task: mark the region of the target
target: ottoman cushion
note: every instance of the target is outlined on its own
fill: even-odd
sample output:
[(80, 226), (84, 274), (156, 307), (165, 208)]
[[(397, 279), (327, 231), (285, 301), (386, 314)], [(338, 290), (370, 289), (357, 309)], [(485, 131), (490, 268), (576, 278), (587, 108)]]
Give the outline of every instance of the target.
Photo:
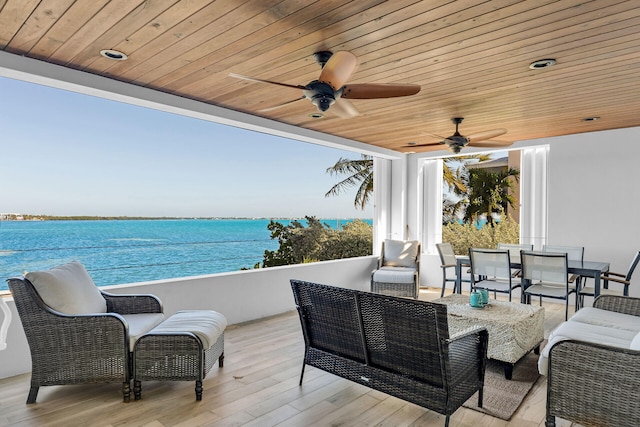
[(204, 349), (208, 348), (215, 343), (218, 338), (224, 331), (227, 325), (227, 320), (223, 315), (217, 312), (209, 310), (185, 310), (178, 311), (152, 330), (148, 334), (161, 333), (165, 334), (190, 332), (196, 335), (202, 342)]

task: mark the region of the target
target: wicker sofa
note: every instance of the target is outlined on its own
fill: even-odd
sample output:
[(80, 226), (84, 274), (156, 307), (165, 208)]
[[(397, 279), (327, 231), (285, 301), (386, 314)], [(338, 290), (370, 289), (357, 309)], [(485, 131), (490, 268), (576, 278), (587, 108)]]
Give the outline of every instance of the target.
[(482, 406), (488, 335), (485, 328), (475, 328), (454, 337), (449, 336), (446, 305), (329, 286), (296, 280), (290, 280), (301, 323), (305, 344), (305, 352), (300, 382), (302, 386), (305, 366), (309, 365), (443, 414), (447, 427), (451, 415), (477, 391), (479, 399), (478, 405)]
[(124, 402), (130, 401), (130, 384), (132, 377), (132, 350), (137, 338), (163, 321), (162, 305), (159, 299), (151, 295), (115, 295), (99, 291), (80, 262), (74, 261), (46, 271), (29, 273), (24, 277), (8, 279), (8, 283), (29, 345), (32, 363), (31, 380), (27, 403), (35, 403), (40, 386), (92, 383), (121, 383)]
[(567, 321), (562, 323), (552, 332), (539, 360), (539, 372), (547, 375), (547, 413), (546, 426), (555, 427), (555, 416), (587, 426), (621, 426), (636, 427), (640, 425), (640, 404), (637, 397), (640, 390), (640, 298), (608, 295), (602, 295), (595, 300), (593, 307), (583, 308)]

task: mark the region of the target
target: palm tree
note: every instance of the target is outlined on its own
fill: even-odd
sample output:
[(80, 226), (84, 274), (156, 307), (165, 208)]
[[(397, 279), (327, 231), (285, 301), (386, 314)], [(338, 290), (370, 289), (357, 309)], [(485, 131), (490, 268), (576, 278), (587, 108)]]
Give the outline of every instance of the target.
[(519, 170), (513, 168), (509, 168), (499, 172), (494, 172), (484, 169), (476, 169), (469, 171), (468, 192), (464, 221), (469, 222), (476, 221), (484, 216), (491, 227), (495, 227), (494, 222), (493, 214), (503, 214), (506, 210), (508, 205), (515, 207), (516, 199), (511, 195), (509, 190), (514, 187), (515, 183), (519, 182)]
[(477, 160), (480, 162), (490, 160), (491, 156), (484, 154), (472, 155), (454, 157), (448, 157), (443, 159), (443, 182), (446, 188), (443, 200), (443, 224), (457, 222), (458, 217), (458, 213), (464, 211), (468, 189), (468, 170), (465, 166), (473, 160)]
[[(363, 155), (361, 159), (357, 160), (341, 158), (331, 167), (327, 168), (326, 172), (332, 175), (348, 175), (348, 177), (334, 185), (325, 195), (324, 197), (335, 196), (359, 184), (358, 190), (354, 202), (354, 206), (363, 210), (373, 194), (373, 156)], [(450, 166), (455, 162), (462, 162), (463, 164), (472, 159), (477, 159), (480, 161), (489, 160), (491, 156), (485, 155), (469, 155), (471, 156), (453, 157), (444, 158), (443, 173), (443, 179), (448, 188), (455, 194), (459, 196), (466, 195), (467, 189), (464, 176), (460, 168), (454, 168)], [(454, 215), (459, 208), (455, 208), (451, 214)]]
[(325, 197), (338, 195), (342, 192), (359, 184), (354, 202), (354, 206), (363, 210), (373, 194), (373, 157), (368, 155), (362, 155), (361, 160), (356, 160), (341, 158), (331, 167), (327, 168), (326, 172), (332, 175), (348, 175), (347, 177), (333, 186), (325, 195)]

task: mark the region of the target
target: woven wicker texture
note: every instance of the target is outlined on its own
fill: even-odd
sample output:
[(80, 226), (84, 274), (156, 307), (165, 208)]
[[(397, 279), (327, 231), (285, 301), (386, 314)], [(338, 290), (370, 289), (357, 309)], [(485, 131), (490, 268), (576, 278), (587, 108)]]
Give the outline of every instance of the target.
[(449, 339), (446, 306), (442, 305), (293, 280), (291, 282), (305, 340), (305, 356), (304, 363), (438, 412), (448, 417), (476, 392), (482, 390), (486, 357), (487, 334), (485, 329), (477, 329), (454, 340)]
[[(547, 426), (555, 426), (555, 416), (588, 426), (609, 426), (636, 427), (640, 425), (640, 404), (637, 398), (640, 388), (640, 351), (631, 350), (583, 342), (567, 340), (559, 342), (552, 347), (549, 354), (549, 366), (547, 388)], [(601, 295), (594, 303), (594, 307), (639, 316), (640, 312), (640, 298)]]
[(371, 292), (387, 295), (401, 297), (408, 297), (412, 298), (417, 299), (419, 292), (419, 288), (418, 283), (393, 283), (379, 282), (371, 281)]
[(161, 305), (155, 297), (146, 295), (128, 296), (115, 296), (104, 294), (109, 312), (93, 315), (66, 315), (55, 312), (46, 306), (31, 283), (25, 279), (17, 278), (8, 280), (30, 349), (32, 361), (31, 389), (26, 403), (35, 403), (39, 386), (91, 383), (103, 383), (122, 382), (123, 400), (129, 402), (131, 373), (128, 331), (123, 319), (114, 313), (124, 314), (161, 312)]
[(196, 400), (202, 400), (202, 381), (218, 359), (219, 367), (223, 367), (224, 351), (224, 332), (220, 335), (215, 343), (208, 348), (203, 348), (201, 340), (194, 334), (186, 332), (181, 334), (147, 334), (139, 339), (134, 350), (134, 393), (136, 401), (141, 398), (141, 381), (149, 380), (168, 381), (196, 381)]

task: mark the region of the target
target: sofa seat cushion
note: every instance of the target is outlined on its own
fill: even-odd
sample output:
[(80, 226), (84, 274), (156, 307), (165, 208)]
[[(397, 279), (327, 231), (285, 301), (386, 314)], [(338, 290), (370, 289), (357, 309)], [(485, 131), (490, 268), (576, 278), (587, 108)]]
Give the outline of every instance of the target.
[(189, 332), (197, 336), (202, 343), (204, 348), (206, 349), (213, 345), (224, 331), (227, 325), (227, 321), (224, 315), (211, 310), (185, 310), (177, 312), (153, 329), (150, 333), (161, 333), (165, 334)]
[(548, 342), (541, 353), (538, 362), (538, 369), (541, 375), (547, 375), (549, 352), (553, 345), (562, 340), (574, 340), (627, 349), (629, 348), (637, 333), (632, 331), (585, 323), (574, 321), (572, 320), (562, 323), (550, 334)]
[(414, 283), (414, 276), (416, 272), (416, 268), (404, 267), (387, 267), (385, 266), (375, 271), (373, 275), (373, 281), (380, 283)]
[(133, 351), (136, 341), (142, 336), (160, 324), (164, 319), (164, 315), (161, 313), (141, 313), (139, 314), (128, 314), (120, 315), (124, 318), (128, 325), (129, 331), (129, 343), (130, 351)]
[(43, 271), (29, 272), (25, 276), (34, 286), (40, 296), (49, 307), (64, 314), (82, 314), (105, 313), (107, 309), (106, 301), (82, 264), (78, 260)]
[(595, 325), (608, 327), (616, 329), (621, 329), (629, 331), (640, 332), (640, 317), (591, 307), (586, 307), (577, 311), (571, 318), (571, 322), (578, 322)]

